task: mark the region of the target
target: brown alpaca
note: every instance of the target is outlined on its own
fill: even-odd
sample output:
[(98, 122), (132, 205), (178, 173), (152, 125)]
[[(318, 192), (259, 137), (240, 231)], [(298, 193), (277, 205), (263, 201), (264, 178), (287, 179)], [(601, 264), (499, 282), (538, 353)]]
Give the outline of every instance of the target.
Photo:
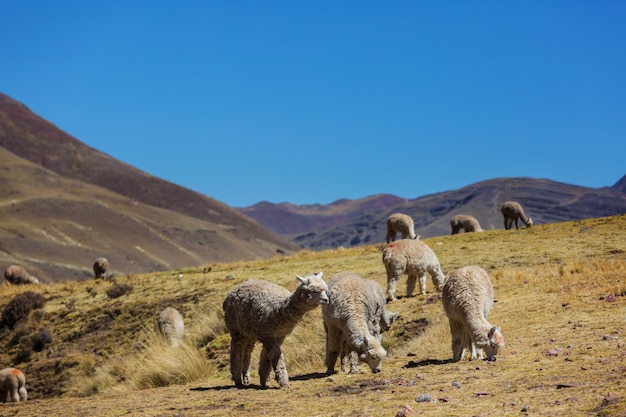
[(504, 226), (506, 230), (510, 230), (514, 222), (517, 230), (519, 227), (517, 222), (521, 219), (527, 227), (531, 227), (533, 225), (533, 221), (530, 217), (526, 217), (523, 209), (519, 202), (512, 201), (508, 201), (503, 204), (501, 209), (504, 219)]

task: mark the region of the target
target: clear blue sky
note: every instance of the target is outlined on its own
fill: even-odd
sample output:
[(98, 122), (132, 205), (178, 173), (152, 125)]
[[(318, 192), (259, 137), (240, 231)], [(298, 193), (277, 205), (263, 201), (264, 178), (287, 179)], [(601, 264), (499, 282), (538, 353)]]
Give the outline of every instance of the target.
[(406, 198), (455, 189), (490, 178), (527, 176), (592, 187), (611, 186), (626, 173), (626, 2), (622, 1), (316, 1), (140, 1), (0, 0), (0, 90), (86, 144), (151, 174), (208, 195), (236, 208), (264, 201), (323, 205), (341, 198), (356, 199), (387, 192)]

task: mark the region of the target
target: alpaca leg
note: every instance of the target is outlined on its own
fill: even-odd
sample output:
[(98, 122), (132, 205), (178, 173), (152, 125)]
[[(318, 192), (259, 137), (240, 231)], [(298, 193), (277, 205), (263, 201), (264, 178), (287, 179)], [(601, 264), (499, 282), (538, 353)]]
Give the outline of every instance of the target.
[(249, 342), (243, 347), (242, 368), (243, 379), (242, 381), (244, 385), (248, 385), (250, 382), (250, 364), (251, 356), (254, 346), (254, 342)]
[(344, 340), (341, 344), (340, 354), (341, 366), (341, 370), (343, 373), (348, 372), (348, 366), (349, 368), (351, 350), (348, 345), (348, 343)]
[(18, 391), (21, 401), (26, 401), (27, 399), (27, 391), (25, 387), (23, 386), (21, 386)]
[(419, 280), (420, 290), (421, 294), (424, 295), (426, 294), (426, 283), (427, 277), (425, 272), (419, 276)]
[(244, 338), (239, 337), (237, 333), (231, 333), (230, 358), (230, 367), (232, 378), (236, 386), (239, 387), (243, 386), (242, 376), (243, 354), (243, 349), (242, 345), (244, 342)]
[(462, 324), (455, 320), (449, 319), (450, 330), (451, 332), (452, 344), (451, 344), (453, 355), (453, 361), (458, 361), (462, 358), (463, 354), (464, 346), (465, 342), (464, 338), (465, 334)]
[(417, 277), (418, 276), (411, 274), (408, 275), (407, 284), (407, 298), (413, 296), (413, 293), (415, 289)]
[(395, 296), (396, 291), (397, 289), (397, 285), (400, 278), (400, 274), (393, 272), (390, 276), (388, 273), (387, 288), (387, 300), (390, 301), (394, 301), (398, 299)]
[[(266, 355), (266, 359), (269, 363), (275, 374), (275, 378), (281, 387), (289, 387), (289, 379), (287, 371), (285, 359), (280, 347), (282, 340), (276, 341), (272, 341), (264, 343), (264, 351)], [(269, 380), (269, 374), (267, 378)]]
[(270, 353), (267, 347), (264, 344), (262, 350), (260, 354), (259, 367), (259, 373), (261, 388), (265, 389), (269, 386), (271, 379), (270, 380), (271, 366)]
[(287, 370), (286, 363), (284, 355), (280, 349), (280, 347), (277, 347), (272, 362), (275, 373), (275, 378), (281, 387), (288, 388), (289, 386), (289, 378)]
[(341, 350), (342, 336), (342, 332), (336, 328), (330, 327), (328, 330), (327, 334), (326, 355), (325, 359), (326, 373), (328, 375), (335, 373), (334, 368), (337, 359), (339, 355)]

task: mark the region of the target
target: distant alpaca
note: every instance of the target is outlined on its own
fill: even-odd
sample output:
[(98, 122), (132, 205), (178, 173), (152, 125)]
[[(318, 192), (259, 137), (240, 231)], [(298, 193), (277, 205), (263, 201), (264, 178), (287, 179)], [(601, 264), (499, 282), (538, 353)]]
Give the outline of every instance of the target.
[(395, 296), (398, 282), (403, 274), (408, 274), (407, 287), (407, 297), (411, 297), (416, 285), (416, 281), (419, 279), (420, 290), (421, 294), (426, 294), (426, 274), (430, 274), (438, 292), (443, 286), (446, 276), (442, 273), (438, 259), (434, 252), (424, 242), (417, 240), (408, 240), (404, 239), (386, 245), (383, 251), (382, 260), (387, 273), (387, 300), (392, 301), (397, 299)]
[[(341, 355), (342, 371), (345, 371), (346, 362), (351, 361), (350, 372), (356, 372), (357, 363), (350, 360), (351, 352), (355, 352), (360, 360), (368, 363), (372, 372), (377, 373), (381, 368), (381, 361), (386, 357), (386, 352), (381, 343), (381, 322), (385, 320), (384, 314), (385, 298), (383, 290), (375, 281), (362, 279), (359, 275), (350, 272), (342, 272), (333, 276), (328, 283), (329, 304), (322, 306), (322, 311), (326, 336), (326, 354), (325, 363), (328, 375), (334, 373), (334, 368), (337, 358)], [(388, 313), (387, 319), (392, 317), (394, 313)], [(395, 320), (396, 315), (391, 320)]]
[(414, 231), (414, 223), (411, 217), (405, 214), (399, 213), (394, 213), (389, 216), (386, 222), (387, 230), (386, 238), (386, 242), (389, 243), (396, 240), (397, 233), (401, 233), (402, 239), (407, 239), (407, 238), (415, 240), (419, 238)]
[(106, 273), (108, 269), (109, 265), (109, 263), (107, 259), (103, 257), (98, 257), (95, 261), (93, 265), (94, 274), (96, 279), (101, 279), (99, 278), (105, 279), (106, 277)]
[(458, 234), (462, 228), (466, 233), (471, 232), (482, 232), (483, 230), (480, 225), (477, 219), (470, 215), (459, 214), (453, 217), (450, 222), (452, 230), (451, 235)]
[(530, 217), (526, 217), (523, 209), (519, 202), (512, 201), (506, 201), (501, 208), (504, 219), (504, 226), (506, 230), (511, 229), (514, 221), (516, 229), (518, 229), (518, 220), (521, 219), (525, 223), (526, 227), (530, 227), (533, 225), (533, 221)]
[(172, 347), (176, 347), (182, 342), (184, 335), (184, 322), (180, 313), (175, 309), (171, 307), (166, 307), (160, 314), (157, 322), (159, 331)]
[(12, 265), (5, 269), (4, 275), (7, 282), (14, 285), (39, 284), (40, 282), (38, 278), (29, 274), (22, 266), (16, 265)]
[(459, 361), (467, 350), (471, 350), (470, 360), (478, 359), (484, 351), (489, 361), (495, 361), (498, 352), (498, 348), (504, 346), (504, 339), (499, 328), (491, 325), (487, 320), (494, 299), (493, 294), (493, 288), (487, 272), (478, 266), (469, 266), (455, 270), (447, 277), (442, 294), (442, 303), (449, 322), (452, 341), (453, 361)]
[(273, 368), (276, 380), (282, 387), (289, 387), (289, 380), (285, 360), (281, 347), (284, 340), (292, 331), (304, 314), (322, 304), (328, 304), (327, 286), (322, 277), (322, 272), (304, 277), (296, 276), (300, 283), (293, 293), (283, 287), (268, 281), (253, 279), (245, 281), (228, 293), (223, 303), (224, 319), (231, 336), (230, 355), (230, 370), (236, 386), (241, 387), (250, 383), (250, 357), (256, 342), (260, 341), (263, 347), (260, 355), (259, 372), (261, 388), (267, 388), (270, 382), (270, 373)]
[(1, 370), (0, 371), (0, 402), (15, 401), (13, 402), (26, 401), (27, 399), (27, 391), (25, 387), (26, 380), (24, 374), (19, 370), (15, 368), (6, 368)]

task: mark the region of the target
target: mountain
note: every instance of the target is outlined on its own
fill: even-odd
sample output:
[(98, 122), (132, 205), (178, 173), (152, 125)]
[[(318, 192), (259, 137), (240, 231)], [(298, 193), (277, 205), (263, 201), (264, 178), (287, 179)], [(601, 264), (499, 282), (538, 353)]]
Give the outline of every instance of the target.
[[(443, 192), (409, 200), (387, 195), (357, 200), (341, 200), (326, 206), (319, 205), (314, 207), (319, 224), (326, 224), (326, 228), (320, 229), (305, 223), (311, 214), (311, 206), (262, 203), (240, 210), (269, 228), (290, 238), (301, 247), (316, 250), (340, 247), (348, 247), (385, 241), (386, 219), (391, 213), (400, 212), (410, 215), (414, 219), (416, 232), (423, 237), (446, 235), (451, 231), (449, 221), (455, 214), (473, 214), (485, 230), (503, 228), (503, 220), (499, 209), (504, 201), (513, 200), (521, 202), (527, 215), (533, 218), (536, 224), (549, 223), (607, 216), (626, 213), (626, 175), (614, 185), (597, 189), (566, 184), (544, 179), (522, 178), (499, 178), (472, 184), (457, 190)], [(378, 201), (376, 208), (372, 208), (372, 201)]]
[(210, 263), (262, 258), (295, 251), (298, 247), (285, 238), (269, 230), (251, 218), (216, 200), (140, 171), (86, 145), (30, 111), (26, 106), (0, 93), (0, 237), (0, 267), (5, 268), (8, 264), (19, 263), (44, 280), (81, 279), (91, 275), (91, 264), (96, 256), (107, 256), (112, 269), (120, 273), (168, 270)]
[(282, 235), (295, 237), (300, 234), (329, 228), (342, 225), (354, 219), (370, 213), (401, 205), (409, 200), (386, 194), (381, 194), (357, 200), (342, 199), (327, 205), (295, 205), (287, 203), (275, 204), (267, 202), (261, 202), (249, 207), (241, 208), (241, 212), (255, 219), (261, 224)]

